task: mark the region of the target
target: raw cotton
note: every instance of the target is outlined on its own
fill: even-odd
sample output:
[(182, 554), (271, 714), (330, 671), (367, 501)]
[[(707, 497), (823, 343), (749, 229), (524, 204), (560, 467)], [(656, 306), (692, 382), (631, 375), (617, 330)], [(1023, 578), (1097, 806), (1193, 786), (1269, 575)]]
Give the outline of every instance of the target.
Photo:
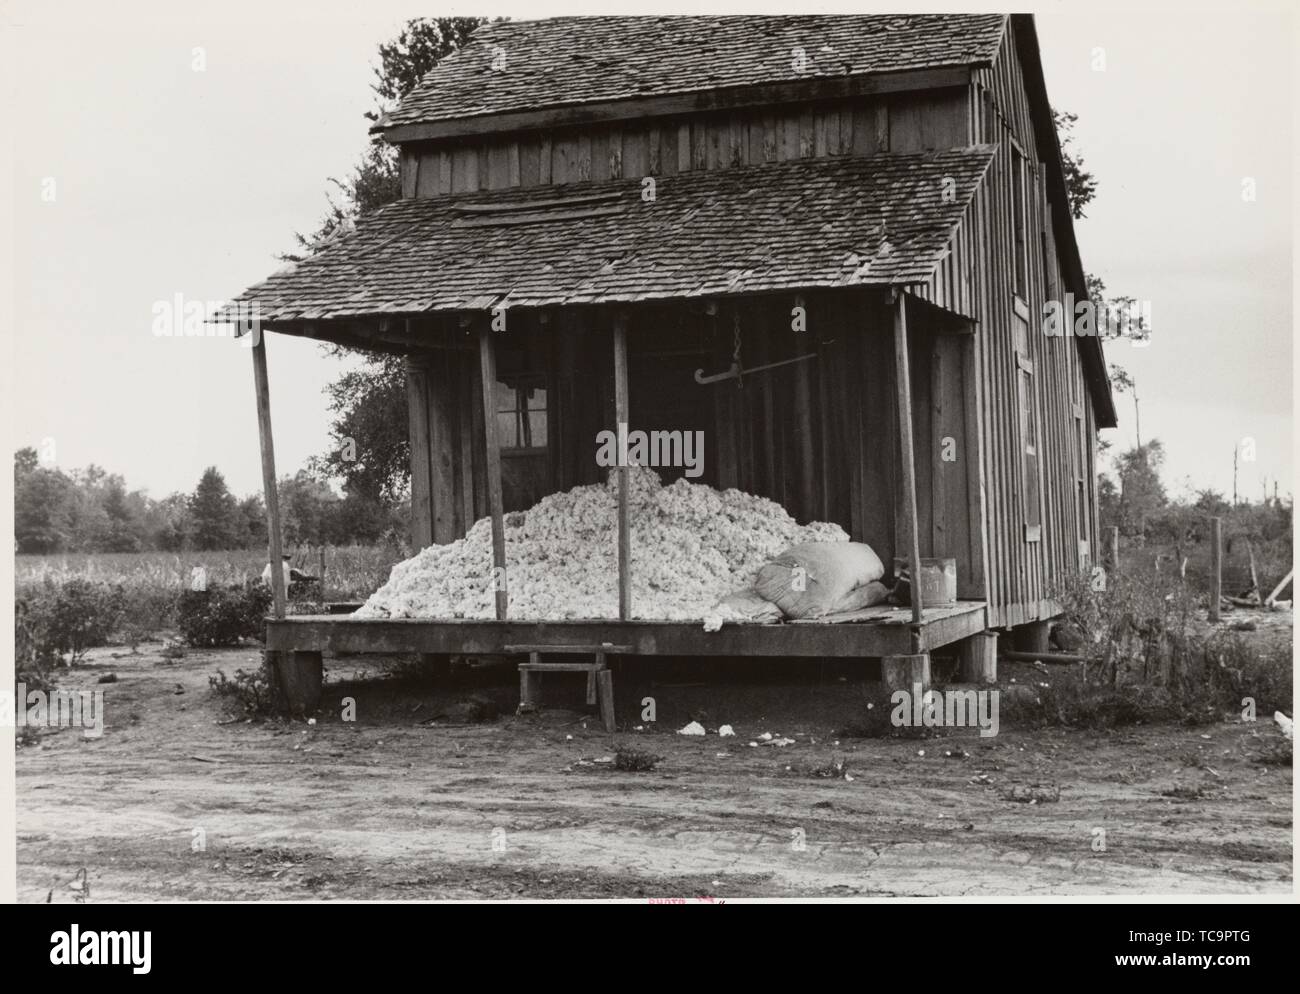
[[(634, 619), (696, 621), (728, 593), (751, 586), (762, 564), (796, 543), (849, 541), (839, 525), (823, 523), (800, 526), (778, 503), (733, 489), (722, 491), (681, 479), (666, 488), (652, 469), (636, 466), (629, 471), (629, 508), (633, 615)], [(609, 619), (618, 617), (617, 507), (616, 473), (608, 481), (547, 496), (531, 509), (504, 516), (510, 620)], [(394, 567), (389, 580), (357, 613), (358, 617), (494, 619), (495, 615), (490, 518), (477, 521), (464, 538), (446, 545), (432, 546)]]

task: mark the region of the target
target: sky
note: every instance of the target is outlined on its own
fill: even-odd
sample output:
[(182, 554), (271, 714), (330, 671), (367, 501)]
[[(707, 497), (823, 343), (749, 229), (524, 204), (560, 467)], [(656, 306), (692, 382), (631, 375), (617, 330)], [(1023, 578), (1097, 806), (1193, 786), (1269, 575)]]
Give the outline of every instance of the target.
[[(409, 16), (522, 13), (505, 5), (430, 7), (394, 2), (304, 4), (226, 0), (216, 12), (206, 5), (0, 0), (1, 68), (10, 105), (9, 200), (0, 229), (11, 262), (0, 265), (0, 319), (11, 360), (0, 411), (7, 444), (42, 446), (64, 469), (95, 463), (158, 496), (192, 489), (205, 467), (216, 464), (239, 495), (261, 489), (250, 354), (230, 339), (155, 336), (155, 317), (181, 303), (223, 301), (278, 268), (277, 254), (294, 248), (293, 232), (311, 230), (325, 211), (328, 177), (344, 175), (365, 148), (375, 51)], [(1285, 5), (1234, 4), (1211, 16), (1181, 5), (1179, 18), (1151, 6), (1053, 3), (1036, 9), (1048, 88), (1053, 105), (1079, 115), (1074, 142), (1099, 181), (1099, 194), (1076, 229), (1085, 266), (1112, 290), (1150, 302), (1153, 334), (1147, 349), (1112, 344), (1108, 354), (1137, 380), (1142, 438), (1165, 443), (1167, 485), (1232, 491), (1232, 452), (1247, 438), (1239, 485), (1251, 497), (1275, 479), (1284, 495), (1292, 488), (1292, 150), (1295, 30)], [(329, 421), (324, 387), (346, 367), (310, 342), (272, 335), (268, 347), (277, 468), (290, 473), (326, 447)], [(781, 12), (781, 5), (657, 5), (618, 12)], [(1119, 395), (1120, 429), (1102, 434), (1119, 450), (1135, 443), (1132, 395)], [(909, 4), (867, 5), (800, 4), (800, 12), (886, 12)], [(550, 5), (530, 4), (527, 15), (613, 11), (609, 5)], [(1254, 200), (1242, 199), (1245, 180), (1253, 180)]]

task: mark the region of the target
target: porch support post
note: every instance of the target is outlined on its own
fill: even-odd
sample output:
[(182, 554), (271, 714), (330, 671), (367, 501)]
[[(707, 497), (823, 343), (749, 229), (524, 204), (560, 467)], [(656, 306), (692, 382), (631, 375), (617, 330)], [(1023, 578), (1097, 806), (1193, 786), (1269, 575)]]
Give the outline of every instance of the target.
[[(620, 620), (629, 620), (632, 611), (630, 583), (631, 561), (629, 516), (629, 468), (623, 458), (622, 444), (617, 467), (618, 481), (618, 554), (619, 614)], [(613, 335), (616, 423), (616, 437), (621, 441), (629, 430), (628, 380), (626, 335), (627, 315), (620, 312), (615, 318)]]
[(433, 544), (433, 496), (431, 454), (429, 432), (429, 368), (427, 358), (411, 356), (406, 359), (406, 381), (408, 401), (408, 422), (411, 480), (411, 529), (413, 546), (417, 551)]
[(486, 471), (490, 511), (492, 522), (493, 568), (493, 583), (497, 620), (503, 621), (507, 618), (508, 598), (504, 525), (503, 498), (498, 425), (495, 407), (496, 372), (494, 346), (491, 337), (493, 333), (486, 319), (479, 324), (479, 364), (481, 377), (486, 459)]
[(254, 327), (249, 333), (254, 336), (252, 350), (264, 493), (268, 531), (274, 617), (284, 619), (286, 611), (286, 593), (283, 567), (280, 517), (269, 396), (269, 384), (265, 345), (265, 330)]
[(920, 587), (921, 571), (920, 566), (916, 476), (915, 470), (911, 395), (906, 317), (906, 295), (903, 291), (893, 290), (894, 316), (894, 346), (896, 365), (895, 373), (901, 448), (901, 464), (904, 490), (910, 577), (910, 598), (914, 623), (922, 623), (923, 609)]

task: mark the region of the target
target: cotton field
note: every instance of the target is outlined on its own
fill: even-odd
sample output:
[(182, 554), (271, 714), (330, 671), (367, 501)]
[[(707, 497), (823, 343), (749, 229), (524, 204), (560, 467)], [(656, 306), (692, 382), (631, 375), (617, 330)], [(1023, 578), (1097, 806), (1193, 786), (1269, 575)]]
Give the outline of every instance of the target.
[[(733, 489), (722, 491), (681, 479), (665, 487), (651, 468), (635, 467), (629, 472), (633, 618), (684, 621), (701, 620), (721, 597), (751, 584), (760, 566), (796, 542), (849, 540), (837, 524), (815, 523), (801, 527), (778, 503)], [(548, 496), (528, 511), (505, 515), (509, 617), (513, 620), (607, 619), (618, 618), (617, 480), (612, 474), (609, 481)], [(357, 617), (494, 619), (495, 615), (490, 518), (479, 520), (463, 539), (443, 546), (432, 546), (394, 567), (389, 581), (358, 610)]]

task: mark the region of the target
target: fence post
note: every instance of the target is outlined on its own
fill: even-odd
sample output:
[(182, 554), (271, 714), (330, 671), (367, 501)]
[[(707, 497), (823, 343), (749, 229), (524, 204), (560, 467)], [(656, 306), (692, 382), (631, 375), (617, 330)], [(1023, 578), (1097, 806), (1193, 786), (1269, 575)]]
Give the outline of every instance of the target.
[(1211, 583), (1210, 602), (1208, 616), (1209, 622), (1218, 622), (1220, 618), (1220, 601), (1222, 593), (1222, 519), (1215, 516), (1212, 520), (1211, 558)]

